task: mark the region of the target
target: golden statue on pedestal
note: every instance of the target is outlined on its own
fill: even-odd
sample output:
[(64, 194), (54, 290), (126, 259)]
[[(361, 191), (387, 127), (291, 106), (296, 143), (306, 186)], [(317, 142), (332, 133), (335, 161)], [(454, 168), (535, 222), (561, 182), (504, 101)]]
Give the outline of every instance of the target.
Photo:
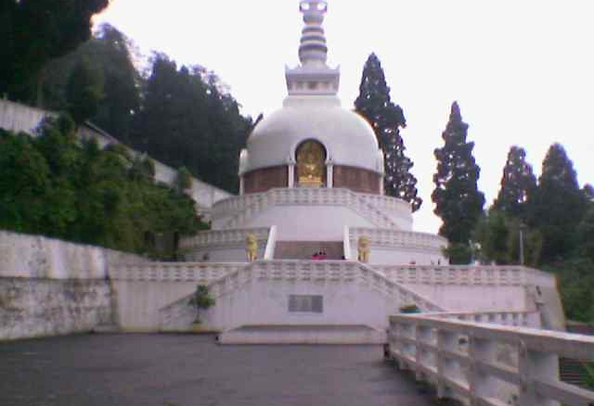
[(319, 142), (313, 141), (307, 141), (298, 148), (296, 160), (297, 162), (297, 181), (300, 186), (311, 187), (321, 187), (324, 182), (325, 158), (325, 152), (324, 148)]
[(246, 251), (248, 262), (252, 262), (257, 260), (258, 250), (258, 244), (256, 235), (253, 233), (249, 233), (246, 237)]
[(370, 242), (367, 236), (361, 236), (358, 240), (358, 260), (363, 263), (368, 263), (370, 254), (370, 248), (369, 246)]

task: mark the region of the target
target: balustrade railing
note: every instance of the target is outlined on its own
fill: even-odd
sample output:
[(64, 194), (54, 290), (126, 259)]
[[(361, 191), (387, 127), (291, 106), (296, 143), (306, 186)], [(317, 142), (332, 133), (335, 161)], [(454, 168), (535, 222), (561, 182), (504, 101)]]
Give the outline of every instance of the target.
[(374, 265), (373, 268), (382, 273), (389, 279), (406, 285), (415, 284), (450, 285), (510, 286), (543, 286), (554, 287), (556, 282), (553, 275), (527, 267), (519, 266), (490, 266), (472, 265), (468, 266), (438, 265)]
[(427, 249), (434, 251), (439, 251), (448, 245), (447, 240), (442, 237), (431, 234), (408, 231), (402, 231), (395, 229), (380, 229), (357, 227), (349, 227), (349, 239), (351, 244), (355, 244), (362, 235), (368, 238), (372, 246), (398, 246), (410, 248)]
[(441, 312), (445, 310), (429, 299), (396, 282), (387, 280), (383, 275), (361, 263), (352, 261), (299, 261), (284, 260), (280, 261), (256, 261), (227, 275), (226, 277), (213, 282), (209, 287), (215, 298), (231, 292), (255, 279), (280, 280), (341, 281), (356, 281), (396, 300), (402, 306), (415, 306), (422, 311), (431, 312)]
[[(225, 212), (234, 213), (224, 226), (225, 229), (239, 228), (245, 225), (248, 221), (271, 205), (327, 205), (346, 206), (353, 210), (379, 227), (392, 228), (400, 228), (391, 217), (382, 211), (381, 206), (374, 205), (375, 200), (368, 195), (355, 193), (347, 189), (337, 188), (322, 188), (318, 189), (310, 188), (283, 188), (281, 189), (272, 189), (264, 193), (249, 195), (228, 199), (216, 204), (212, 212), (213, 218), (220, 218)], [(394, 207), (408, 210), (402, 216), (410, 214), (410, 208), (397, 202)], [(399, 199), (378, 196), (384, 203), (391, 199), (396, 200)]]
[(260, 228), (241, 229), (229, 230), (217, 230), (200, 232), (195, 236), (184, 238), (180, 241), (180, 248), (183, 250), (195, 249), (201, 247), (217, 245), (238, 245), (245, 246), (246, 242), (246, 238), (248, 234), (254, 234), (259, 243), (266, 243), (268, 239), (270, 231), (270, 227), (264, 227)]
[(195, 281), (204, 284), (208, 284), (240, 269), (247, 265), (244, 263), (194, 263), (189, 262), (177, 263), (173, 262), (169, 263), (155, 262), (150, 263), (134, 264), (119, 264), (111, 267), (109, 273), (110, 278), (114, 280), (143, 281), (156, 281), (160, 282), (177, 281)]
[(569, 406), (592, 406), (594, 402), (594, 392), (559, 381), (558, 357), (564, 357), (594, 362), (594, 337), (519, 327), (453, 320), (461, 315), (452, 313), (439, 315), (406, 315), (390, 316), (387, 356), (397, 361), (401, 368), (413, 370), (419, 380), (427, 381), (435, 386), (439, 398), (455, 398), (471, 405), (501, 406), (508, 405), (533, 406), (556, 406), (562, 403)]

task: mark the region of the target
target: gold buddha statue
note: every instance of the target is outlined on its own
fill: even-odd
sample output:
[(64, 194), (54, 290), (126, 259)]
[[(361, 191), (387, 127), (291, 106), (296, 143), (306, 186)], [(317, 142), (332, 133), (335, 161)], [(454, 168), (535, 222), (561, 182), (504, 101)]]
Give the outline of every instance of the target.
[(324, 147), (319, 143), (315, 141), (307, 141), (298, 148), (297, 155), (297, 170), (298, 174), (297, 178), (299, 186), (312, 187), (321, 187), (324, 181), (325, 155)]

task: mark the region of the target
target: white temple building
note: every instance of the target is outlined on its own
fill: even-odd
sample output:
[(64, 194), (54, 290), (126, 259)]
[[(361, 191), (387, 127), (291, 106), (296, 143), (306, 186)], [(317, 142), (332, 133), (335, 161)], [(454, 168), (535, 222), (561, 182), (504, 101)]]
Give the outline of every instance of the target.
[(326, 251), (328, 259), (357, 259), (357, 242), (362, 235), (369, 240), (370, 248), (369, 262), (385, 264), (429, 264), (446, 263), (441, 250), (448, 242), (439, 236), (414, 232), (411, 206), (406, 201), (384, 195), (384, 157), (372, 128), (366, 120), (356, 113), (342, 107), (337, 95), (340, 79), (339, 69), (330, 68), (326, 63), (328, 50), (322, 25), (327, 8), (327, 1), (303, 1), (300, 6), (305, 23), (299, 48), (300, 66), (285, 71), (288, 93), (282, 108), (260, 122), (252, 132), (240, 157), (240, 196), (219, 201), (212, 208), (212, 231), (188, 242), (187, 257), (192, 260), (245, 261), (244, 239), (249, 232), (257, 233), (261, 250), (259, 258), (274, 259), (310, 259), (314, 252)]
[[(240, 156), (241, 195), (218, 200), (211, 209), (212, 230), (181, 240), (181, 248), (187, 262), (118, 264), (109, 269), (118, 309), (118, 328), (122, 331), (189, 331), (197, 313), (187, 304), (197, 285), (207, 285), (216, 305), (200, 313), (200, 330), (217, 331), (220, 343), (386, 343), (390, 317), (410, 309), (443, 317), (471, 317), (475, 320), (512, 325), (564, 329), (564, 317), (554, 276), (522, 266), (450, 266), (441, 252), (448, 242), (439, 236), (413, 231), (411, 204), (385, 195), (383, 190), (384, 158), (370, 124), (355, 112), (342, 108), (337, 95), (340, 73), (326, 64), (327, 48), (322, 24), (328, 7), (325, 0), (304, 0), (300, 7), (305, 24), (299, 49), (300, 65), (286, 71), (288, 94), (282, 108), (257, 124)], [(326, 251), (327, 260), (312, 260), (312, 253)]]

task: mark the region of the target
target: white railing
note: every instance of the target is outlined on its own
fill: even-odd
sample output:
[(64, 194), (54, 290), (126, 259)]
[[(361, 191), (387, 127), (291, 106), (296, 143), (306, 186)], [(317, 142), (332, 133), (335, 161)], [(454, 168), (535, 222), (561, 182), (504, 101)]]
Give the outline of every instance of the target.
[(457, 266), (449, 265), (445, 266), (431, 265), (372, 265), (373, 268), (382, 273), (389, 279), (407, 285), (415, 284), (432, 285), (469, 285), (492, 286), (539, 286), (554, 287), (556, 282), (553, 275), (527, 267), (517, 266)]
[(414, 249), (418, 249), (436, 251), (441, 253), (442, 248), (447, 247), (448, 243), (445, 238), (432, 234), (408, 231), (403, 231), (392, 229), (354, 227), (349, 228), (349, 241), (356, 246), (358, 240), (361, 236), (365, 236), (369, 239), (371, 246), (404, 247)]
[(485, 311), (483, 312), (447, 312), (430, 314), (431, 317), (442, 319), (458, 321), (466, 321), (478, 323), (487, 323), (507, 326), (540, 328), (541, 327), (539, 311)]
[(407, 202), (401, 199), (383, 195), (368, 194), (358, 193), (358, 196), (367, 202), (378, 208), (383, 209), (400, 212), (406, 213), (410, 214), (412, 210), (411, 205)]
[[(226, 222), (223, 228), (228, 229), (241, 228), (250, 220), (267, 208), (274, 205), (323, 205), (348, 207), (379, 227), (390, 228), (400, 228), (398, 224), (388, 215), (368, 201), (368, 195), (362, 195), (343, 188), (281, 188), (279, 189), (272, 189), (264, 193), (249, 195), (228, 199), (215, 205), (212, 215), (217, 218), (221, 218), (226, 209), (235, 214)], [(399, 200), (394, 198), (384, 197), (384, 199), (390, 199)], [(404, 217), (408, 213), (403, 213)]]
[(396, 302), (402, 306), (415, 306), (422, 311), (431, 312), (441, 312), (445, 310), (429, 299), (422, 296), (410, 289), (395, 282), (387, 280), (383, 275), (359, 262), (351, 261), (310, 261), (282, 260), (277, 261), (256, 261), (227, 275), (223, 278), (215, 281), (208, 287), (215, 298), (228, 294), (236, 290), (255, 279), (261, 280), (320, 281), (356, 281), (385, 295), (395, 298)]
[(180, 248), (183, 250), (189, 250), (203, 247), (222, 246), (226, 246), (230, 245), (237, 246), (245, 246), (246, 240), (248, 234), (254, 234), (260, 244), (265, 244), (268, 240), (270, 229), (269, 227), (262, 227), (260, 228), (241, 229), (229, 230), (217, 230), (200, 232), (195, 236), (184, 238), (180, 241)]
[(564, 357), (594, 362), (594, 337), (519, 327), (512, 327), (444, 319), (435, 315), (400, 315), (390, 317), (387, 356), (397, 361), (401, 368), (414, 370), (417, 379), (424, 380), (436, 386), (438, 398), (455, 398), (471, 405), (490, 406), (518, 405), (523, 406), (557, 406), (561, 402), (566, 405), (577, 406), (592, 406), (594, 402), (594, 392), (567, 384), (559, 380), (558, 357)]
[(202, 284), (208, 284), (240, 269), (247, 265), (244, 263), (195, 263), (188, 262), (172, 263), (152, 262), (141, 264), (121, 264), (115, 265), (110, 268), (109, 275), (112, 280), (143, 281), (153, 281), (162, 282), (181, 281), (186, 282), (191, 281), (198, 282)]
[(258, 201), (262, 199), (262, 195), (266, 193), (257, 193), (253, 194), (248, 194), (241, 196), (236, 196), (225, 199), (218, 202), (212, 207), (211, 215), (213, 220), (216, 220), (230, 215), (234, 215), (244, 210), (253, 205)]

